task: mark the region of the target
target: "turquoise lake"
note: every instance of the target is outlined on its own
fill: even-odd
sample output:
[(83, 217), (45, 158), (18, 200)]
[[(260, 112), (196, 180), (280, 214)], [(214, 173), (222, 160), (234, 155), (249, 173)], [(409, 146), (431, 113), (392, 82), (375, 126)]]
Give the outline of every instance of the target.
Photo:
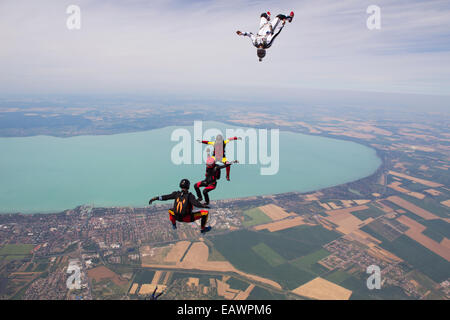
[[(175, 165), (171, 160), (171, 151), (178, 142), (171, 140), (171, 133), (179, 127), (166, 127), (166, 128), (142, 132), (111, 135), (81, 136), (66, 138), (39, 136), (19, 138), (0, 138), (0, 213), (39, 213), (56, 212), (73, 208), (82, 204), (91, 204), (97, 206), (127, 206), (142, 207), (147, 205), (150, 197), (170, 193), (178, 188), (179, 181), (183, 178), (188, 178), (192, 184), (203, 179), (205, 168), (203, 164), (187, 164)], [(337, 185), (363, 178), (374, 173), (381, 163), (374, 149), (353, 142), (288, 132), (279, 132), (279, 169), (276, 175), (260, 175), (261, 164), (236, 164), (231, 167), (231, 182), (226, 181), (224, 169), (216, 190), (210, 192), (211, 200), (281, 193), (293, 191), (306, 192)], [(225, 132), (225, 128), (238, 128), (232, 126), (214, 122), (203, 122), (203, 129), (216, 128)], [(248, 144), (247, 141), (231, 141), (227, 146), (227, 155), (230, 160), (231, 148), (237, 148), (239, 143)], [(184, 127), (191, 132), (192, 160), (194, 159), (194, 144), (193, 127)], [(202, 145), (203, 153), (208, 146)]]

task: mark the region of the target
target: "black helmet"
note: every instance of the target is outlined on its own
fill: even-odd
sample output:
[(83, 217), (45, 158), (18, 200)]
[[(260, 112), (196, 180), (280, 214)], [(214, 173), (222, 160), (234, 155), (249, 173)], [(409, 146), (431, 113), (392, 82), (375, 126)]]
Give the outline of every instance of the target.
[(182, 179), (180, 183), (180, 188), (185, 189), (189, 189), (190, 187), (190, 181), (187, 179)]
[(259, 57), (259, 61), (262, 61), (262, 58), (264, 58), (266, 54), (266, 50), (261, 48), (260, 48), (258, 49), (257, 50), (257, 56)]

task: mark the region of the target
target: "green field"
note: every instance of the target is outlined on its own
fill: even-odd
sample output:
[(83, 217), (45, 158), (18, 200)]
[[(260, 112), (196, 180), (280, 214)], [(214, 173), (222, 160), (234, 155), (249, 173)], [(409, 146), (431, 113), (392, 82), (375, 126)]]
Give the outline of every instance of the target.
[(269, 247), (265, 244), (262, 242), (250, 248), (268, 263), (273, 267), (275, 267), (286, 262), (286, 260)]
[(249, 296), (247, 300), (285, 300), (286, 296), (280, 294), (274, 293), (263, 288), (256, 286), (252, 291)]
[(249, 287), (249, 283), (246, 282), (232, 277), (227, 281), (227, 285), (228, 283), (232, 289), (236, 289), (239, 290), (244, 291)]
[(256, 225), (267, 223), (271, 222), (272, 220), (263, 212), (259, 209), (257, 208), (253, 208), (243, 212), (245, 219), (243, 223), (244, 227), (250, 227)]
[[(325, 229), (320, 226), (302, 226), (276, 232), (240, 230), (225, 234), (212, 237), (211, 240), (219, 252), (239, 270), (271, 279), (278, 282), (284, 287), (291, 290), (311, 280), (317, 276), (316, 270), (305, 270), (288, 261), (299, 259), (301, 257), (308, 256), (307, 261), (309, 262), (320, 257), (323, 252), (317, 253), (317, 251), (322, 249), (322, 245), (331, 241), (339, 237), (339, 234)], [(307, 255), (312, 254), (311, 258)]]
[(369, 209), (358, 211), (351, 212), (351, 214), (361, 220), (365, 220), (369, 218), (376, 218), (385, 214), (383, 211), (373, 206), (369, 205)]
[(336, 270), (330, 273), (323, 277), (327, 280), (340, 285), (343, 282), (349, 278), (353, 276), (344, 271), (340, 270)]
[[(317, 262), (331, 254), (327, 250), (323, 249), (321, 249), (314, 252), (299, 258), (292, 261), (291, 262), (293, 265), (303, 270), (309, 271), (313, 273), (319, 273), (317, 267), (314, 267)], [(325, 267), (323, 271), (327, 270), (325, 269)]]
[(209, 250), (208, 261), (224, 261), (226, 260), (222, 255), (214, 246), (212, 242), (207, 239), (205, 239), (205, 243), (208, 247)]
[(143, 269), (142, 269), (138, 271), (137, 270), (134, 280), (135, 283), (143, 284), (147, 283), (147, 284), (152, 282), (155, 272), (155, 271)]
[(31, 254), (31, 251), (35, 246), (31, 244), (8, 244), (0, 248), (0, 256), (15, 255), (17, 255), (22, 256)]

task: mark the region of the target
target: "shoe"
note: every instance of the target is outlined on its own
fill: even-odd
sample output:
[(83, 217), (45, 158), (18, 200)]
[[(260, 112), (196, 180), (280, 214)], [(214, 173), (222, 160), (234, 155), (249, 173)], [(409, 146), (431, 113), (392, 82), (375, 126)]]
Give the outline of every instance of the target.
[(203, 198), (202, 197), (198, 197), (197, 199), (199, 202), (203, 201)]
[(172, 228), (173, 230), (177, 229), (177, 228), (176, 224), (172, 224)]
[(229, 181), (230, 181), (230, 177), (226, 177), (226, 180)]
[(201, 231), (202, 234), (210, 231), (212, 228), (213, 227), (210, 226), (206, 227), (203, 229)]

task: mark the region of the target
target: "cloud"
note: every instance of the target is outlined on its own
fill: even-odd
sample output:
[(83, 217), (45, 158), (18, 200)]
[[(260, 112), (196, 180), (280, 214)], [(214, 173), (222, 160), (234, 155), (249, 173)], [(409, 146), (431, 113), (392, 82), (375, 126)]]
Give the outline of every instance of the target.
[[(375, 1), (353, 0), (341, 1), (327, 0), (305, 1), (194, 1), (97, 1), (89, 0), (72, 1), (51, 0), (32, 1), (5, 0), (0, 3), (0, 37), (2, 44), (0, 55), (0, 92), (5, 93), (162, 93), (180, 92), (196, 94), (212, 93), (216, 96), (234, 94), (258, 94), (258, 90), (272, 91), (276, 96), (278, 89), (312, 88), (443, 94), (450, 94), (450, 57), (449, 53), (450, 7), (448, 1)], [(248, 38), (237, 37), (236, 30), (257, 32), (259, 13), (269, 10), (274, 14), (294, 10), (296, 14), (294, 22), (286, 25), (262, 63), (257, 61), (256, 52)], [(66, 8), (71, 4), (80, 5), (82, 12), (82, 28), (78, 31), (69, 31), (66, 27)], [(369, 31), (366, 27), (367, 8), (372, 3), (381, 7), (382, 30)]]

